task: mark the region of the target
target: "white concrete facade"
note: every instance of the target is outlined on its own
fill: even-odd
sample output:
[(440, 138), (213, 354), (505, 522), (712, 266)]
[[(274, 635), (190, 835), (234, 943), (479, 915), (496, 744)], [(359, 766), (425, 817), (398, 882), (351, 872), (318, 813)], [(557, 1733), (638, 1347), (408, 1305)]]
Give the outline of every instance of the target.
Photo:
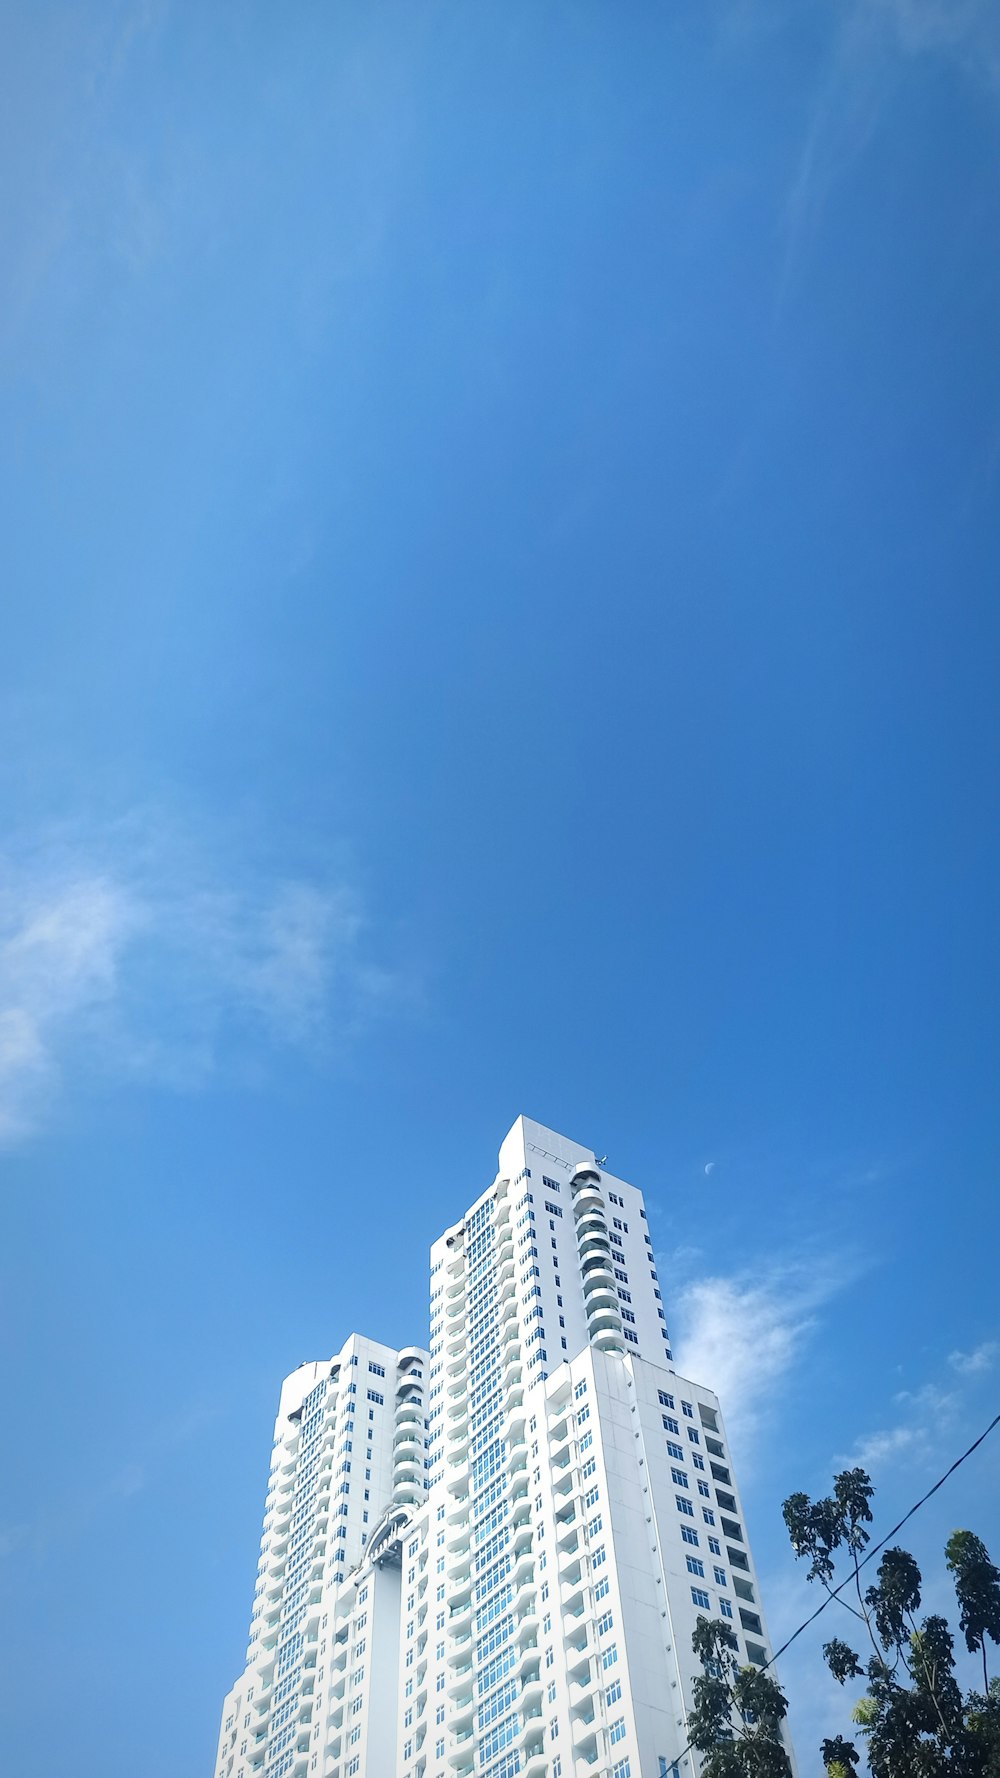
[(744, 1659), (763, 1664), (772, 1653), (719, 1405), (712, 1392), (675, 1374), (642, 1194), (598, 1164), (593, 1152), (521, 1117), (501, 1147), (498, 1177), (431, 1249), (431, 1350), (393, 1351), (353, 1335), (332, 1364), (302, 1367), (282, 1388), (247, 1669), (225, 1703), (215, 1778), (650, 1778), (697, 1778), (697, 1760), (686, 1748), (696, 1664), (690, 1638), (699, 1614), (729, 1619)]
[[(346, 1578), (357, 1573), (377, 1521), (394, 1501), (401, 1512), (411, 1513), (424, 1499), (425, 1384), (428, 1354), (416, 1347), (398, 1351), (354, 1334), (332, 1360), (302, 1365), (284, 1382), (279, 1399), (245, 1671), (225, 1700), (216, 1769), (221, 1778), (284, 1778), (288, 1772), (325, 1769), (329, 1722), (348, 1656), (357, 1667), (367, 1638), (343, 1607), (356, 1600), (358, 1589)], [(356, 1714), (348, 1730), (365, 1749), (366, 1771), (393, 1771), (395, 1723), (387, 1734), (382, 1719), (372, 1723), (368, 1709)], [(391, 1588), (380, 1589), (377, 1615), (379, 1654), (375, 1669), (382, 1684), (389, 1669), (395, 1684), (398, 1591), (393, 1614)]]

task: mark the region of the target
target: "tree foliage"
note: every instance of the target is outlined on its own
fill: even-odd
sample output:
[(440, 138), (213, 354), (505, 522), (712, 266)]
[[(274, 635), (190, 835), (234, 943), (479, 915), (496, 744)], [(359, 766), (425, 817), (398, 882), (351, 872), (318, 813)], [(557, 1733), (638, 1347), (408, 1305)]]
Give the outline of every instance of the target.
[[(829, 1671), (842, 1686), (850, 1679), (864, 1679), (867, 1689), (853, 1710), (873, 1778), (1000, 1778), (1000, 1681), (989, 1679), (987, 1641), (1000, 1645), (1000, 1576), (980, 1538), (968, 1531), (956, 1531), (946, 1545), (946, 1562), (954, 1580), (962, 1630), (968, 1650), (983, 1657), (983, 1690), (964, 1693), (955, 1674), (954, 1638), (944, 1617), (933, 1614), (920, 1619), (922, 1576), (913, 1555), (898, 1547), (883, 1551), (874, 1583), (862, 1588), (861, 1565), (869, 1537), (873, 1488), (865, 1471), (856, 1468), (836, 1476), (831, 1496), (815, 1502), (800, 1492), (789, 1497), (782, 1511), (795, 1555), (809, 1561), (808, 1580), (818, 1582), (856, 1621), (865, 1661), (849, 1643), (834, 1636), (823, 1648)], [(856, 1743), (840, 1736), (822, 1743), (821, 1756), (828, 1778), (858, 1778), (862, 1755)], [(838, 1558), (844, 1564), (844, 1577), (837, 1580)]]
[(699, 1618), (692, 1639), (694, 1650), (701, 1660), (704, 1673), (694, 1681), (694, 1706), (688, 1723), (692, 1746), (702, 1755), (701, 1778), (791, 1778), (791, 1766), (781, 1738), (781, 1727), (788, 1705), (774, 1678), (757, 1666), (739, 1664), (737, 1636), (728, 1621)]

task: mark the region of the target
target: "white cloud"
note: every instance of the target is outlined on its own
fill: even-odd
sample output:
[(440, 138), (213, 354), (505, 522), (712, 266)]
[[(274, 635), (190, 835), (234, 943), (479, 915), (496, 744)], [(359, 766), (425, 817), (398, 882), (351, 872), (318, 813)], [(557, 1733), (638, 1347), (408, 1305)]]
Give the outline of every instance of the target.
[(849, 1458), (844, 1459), (845, 1463), (877, 1471), (901, 1455), (912, 1456), (917, 1449), (922, 1454), (926, 1447), (927, 1427), (919, 1424), (900, 1425), (871, 1434), (859, 1441)]
[[(836, 1459), (837, 1466), (856, 1464), (866, 1468), (878, 1480), (879, 1474), (900, 1460), (914, 1466), (940, 1462), (943, 1439), (959, 1443), (968, 1424), (969, 1402), (961, 1385), (945, 1388), (931, 1380), (915, 1391), (900, 1391), (893, 1397), (894, 1405), (902, 1412), (896, 1422), (860, 1437), (851, 1453)], [(988, 1371), (998, 1348), (994, 1342), (985, 1343), (970, 1354), (953, 1352), (947, 1362), (960, 1376), (975, 1377)]]
[(946, 57), (981, 85), (1000, 91), (1000, 9), (993, 0), (858, 0), (838, 10), (829, 56), (807, 115), (801, 148), (791, 181), (785, 212), (785, 251), (779, 282), (779, 299), (785, 296), (801, 257), (818, 225), (833, 190), (861, 159), (873, 139), (907, 66), (927, 56)]
[(992, 1369), (1000, 1352), (1000, 1344), (995, 1341), (989, 1341), (981, 1344), (968, 1354), (959, 1350), (953, 1351), (949, 1356), (948, 1363), (961, 1375), (973, 1375), (985, 1373)]
[(909, 55), (942, 52), (957, 56), (976, 76), (995, 79), (1000, 69), (1000, 18), (994, 0), (862, 0), (859, 11), (889, 26), (898, 45)]
[(854, 1272), (846, 1263), (820, 1271), (796, 1262), (774, 1270), (765, 1277), (732, 1276), (699, 1278), (684, 1285), (674, 1297), (675, 1358), (679, 1372), (695, 1381), (705, 1381), (720, 1397), (731, 1440), (746, 1453), (780, 1393), (779, 1385), (802, 1357), (822, 1306), (850, 1282)]
[(101, 1480), (74, 1493), (71, 1501), (49, 1502), (31, 1517), (0, 1526), (0, 1562), (29, 1550), (40, 1556), (55, 1547), (65, 1545), (88, 1533), (94, 1519), (105, 1515), (118, 1516), (132, 1498), (159, 1483), (166, 1459), (190, 1443), (221, 1417), (223, 1409), (205, 1402), (192, 1405), (188, 1410), (152, 1424), (138, 1442), (138, 1446)]
[(99, 835), (53, 833), (0, 862), (0, 1144), (19, 1140), (36, 1127), (68, 1074), (144, 1074), (182, 1088), (200, 1085), (222, 1064), (244, 1065), (269, 1046), (296, 1045), (318, 1058), (341, 1048), (398, 989), (397, 977), (365, 958), (366, 920), (352, 887), (330, 875), (282, 880), (245, 865), (237, 851), (199, 847), (188, 835), (146, 819), (130, 819)]
[(75, 1027), (81, 1036), (92, 1014), (115, 998), (121, 953), (135, 929), (136, 913), (129, 896), (119, 886), (98, 875), (73, 874), (58, 881), (27, 883), (8, 870), (5, 890), (0, 900), (0, 1142), (24, 1135), (52, 1078), (59, 1040)]

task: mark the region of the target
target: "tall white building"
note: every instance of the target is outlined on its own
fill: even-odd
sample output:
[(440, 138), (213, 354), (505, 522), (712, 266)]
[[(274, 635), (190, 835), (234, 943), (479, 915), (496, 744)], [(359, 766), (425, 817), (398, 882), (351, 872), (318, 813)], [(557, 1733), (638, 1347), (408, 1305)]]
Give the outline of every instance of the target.
[(282, 1386), (245, 1672), (226, 1698), (215, 1778), (641, 1778), (697, 1778), (698, 1760), (687, 1748), (695, 1662), (690, 1637), (700, 1614), (730, 1620), (746, 1659), (763, 1665), (772, 1654), (718, 1401), (710, 1391), (675, 1374), (642, 1193), (608, 1172), (590, 1150), (520, 1117), (501, 1147), (497, 1178), (432, 1246), (430, 1349), (391, 1350), (354, 1334), (334, 1360), (302, 1367)]

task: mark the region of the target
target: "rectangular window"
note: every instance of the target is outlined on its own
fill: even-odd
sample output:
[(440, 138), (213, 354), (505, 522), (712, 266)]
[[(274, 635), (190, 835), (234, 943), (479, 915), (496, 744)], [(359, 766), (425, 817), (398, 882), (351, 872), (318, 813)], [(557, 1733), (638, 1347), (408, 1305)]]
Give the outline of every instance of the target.
[(699, 1576), (704, 1577), (704, 1564), (701, 1559), (690, 1556), (686, 1557), (686, 1564), (688, 1572)]
[(703, 1589), (691, 1587), (691, 1595), (693, 1603), (700, 1608), (706, 1610), (710, 1609), (710, 1598), (707, 1592)]

